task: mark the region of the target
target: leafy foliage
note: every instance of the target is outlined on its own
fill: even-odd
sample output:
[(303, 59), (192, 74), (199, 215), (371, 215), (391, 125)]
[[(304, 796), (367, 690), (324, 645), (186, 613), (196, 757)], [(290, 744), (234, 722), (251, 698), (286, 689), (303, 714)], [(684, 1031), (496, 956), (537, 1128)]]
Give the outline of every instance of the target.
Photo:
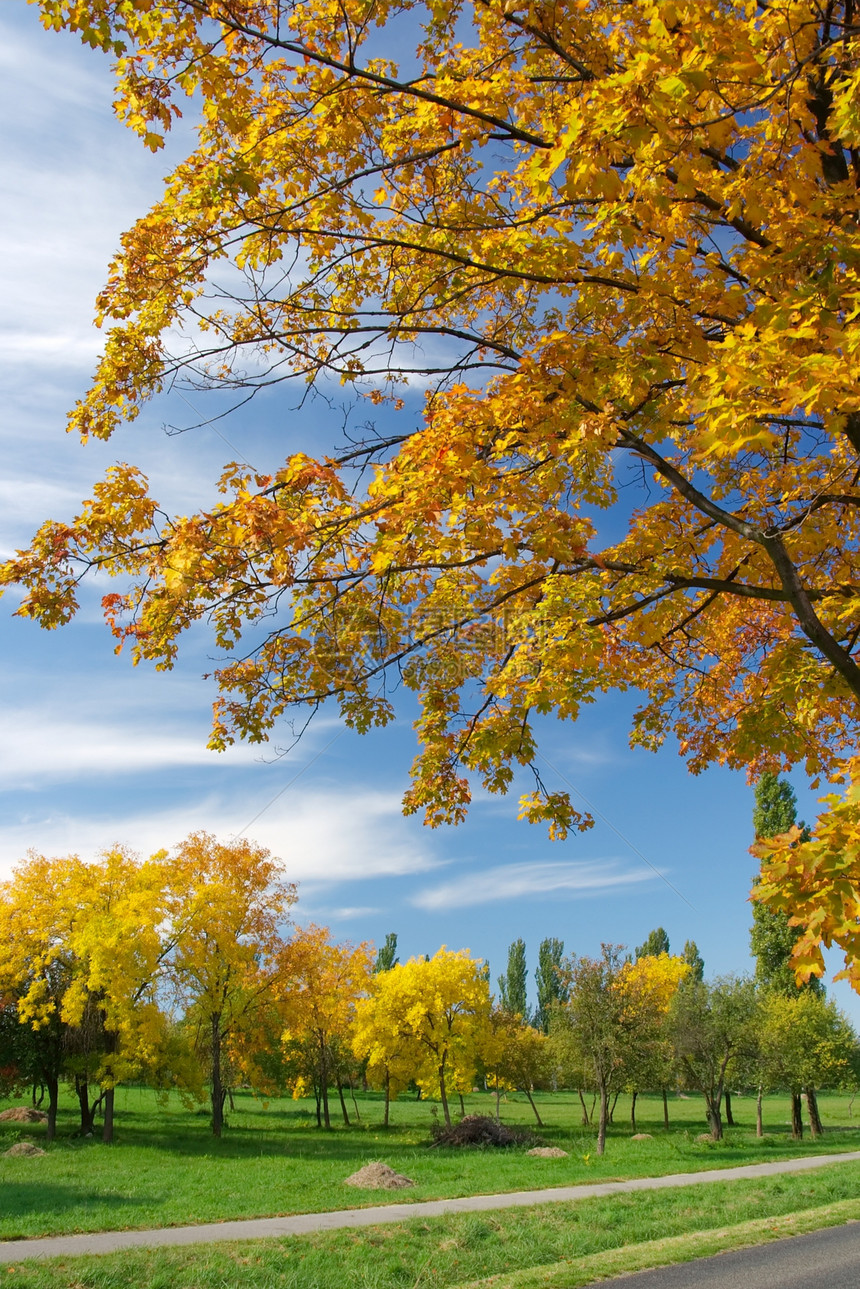
[(506, 973), (498, 978), (501, 1005), (505, 1009), (528, 1020), (526, 948), (524, 941), (520, 938), (513, 942), (509, 947)]
[[(421, 699), (420, 752), (404, 805), (433, 824), (463, 818), (474, 782), (505, 792), (519, 766), (535, 766), (535, 713), (571, 718), (605, 689), (636, 687), (647, 695), (633, 722), (633, 742), (655, 748), (673, 731), (694, 772), (715, 760), (761, 773), (803, 762), (812, 775), (837, 771), (857, 742), (860, 671), (854, 652), (860, 620), (857, 368), (860, 364), (860, 43), (853, 0), (700, 3), (610, 0), (532, 7), (492, 0), (401, 3), (180, 0), (130, 6), (125, 0), (40, 0), (45, 26), (71, 29), (116, 59), (118, 114), (154, 150), (190, 97), (202, 114), (197, 148), (167, 179), (163, 196), (124, 237), (97, 307), (108, 334), (95, 378), (69, 423), (84, 436), (105, 437), (175, 379), (250, 393), (279, 380), (352, 383), (359, 397), (391, 407), (389, 427), (337, 454), (293, 455), (260, 474), (228, 464), (214, 503), (189, 516), (164, 516), (134, 466), (114, 466), (71, 522), (48, 522), (2, 572), (25, 592), (19, 611), (51, 628), (74, 614), (79, 576), (91, 568), (122, 580), (104, 602), (109, 625), (134, 656), (169, 668), (187, 628), (211, 620), (221, 657), (212, 746), (265, 738), (287, 708), (337, 699), (346, 722), (360, 730), (392, 719), (383, 674), (394, 666)], [(560, 836), (591, 821), (537, 776), (519, 811)], [(417, 381), (428, 389), (421, 421), (395, 419), (404, 391)], [(237, 271), (228, 309), (210, 274), (226, 260)], [(606, 541), (602, 513), (627, 514), (616, 540)], [(800, 899), (808, 926), (831, 896)], [(617, 509), (620, 485), (641, 486), (636, 502)], [(416, 43), (405, 55), (396, 32), (405, 21)]]

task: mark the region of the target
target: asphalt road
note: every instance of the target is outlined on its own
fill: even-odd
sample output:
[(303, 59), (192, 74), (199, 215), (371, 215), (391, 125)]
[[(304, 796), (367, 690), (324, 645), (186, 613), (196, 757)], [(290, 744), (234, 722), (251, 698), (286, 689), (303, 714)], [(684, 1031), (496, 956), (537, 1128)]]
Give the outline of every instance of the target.
[(627, 1275), (600, 1282), (600, 1289), (708, 1289), (860, 1289), (860, 1222), (851, 1222), (844, 1225), (687, 1263)]

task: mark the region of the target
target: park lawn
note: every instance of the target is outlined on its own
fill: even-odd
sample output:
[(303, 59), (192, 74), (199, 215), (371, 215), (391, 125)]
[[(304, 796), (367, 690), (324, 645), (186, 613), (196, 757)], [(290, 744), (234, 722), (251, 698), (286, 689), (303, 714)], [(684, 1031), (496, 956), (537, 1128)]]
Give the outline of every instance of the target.
[[(652, 1141), (632, 1142), (628, 1103), (620, 1102), (604, 1158), (596, 1157), (593, 1129), (581, 1126), (579, 1100), (569, 1093), (542, 1096), (538, 1102), (546, 1125), (539, 1136), (570, 1151), (567, 1160), (529, 1158), (524, 1151), (427, 1149), (434, 1105), (408, 1098), (395, 1104), (391, 1129), (380, 1128), (381, 1100), (372, 1094), (360, 1097), (362, 1124), (320, 1133), (312, 1119), (312, 1104), (285, 1099), (264, 1103), (247, 1094), (238, 1095), (225, 1137), (218, 1142), (209, 1133), (206, 1113), (186, 1110), (176, 1098), (161, 1107), (146, 1089), (120, 1088), (117, 1094), (117, 1142), (111, 1147), (75, 1137), (72, 1100), (63, 1103), (58, 1139), (43, 1158), (0, 1158), (0, 1239), (25, 1238), (51, 1234), (189, 1224), (229, 1219), (348, 1208), (394, 1202), (501, 1192), (699, 1170), (859, 1148), (860, 1134), (852, 1124), (848, 1097), (822, 1094), (820, 1107), (827, 1131), (822, 1141), (790, 1142), (787, 1098), (771, 1098), (766, 1104), (765, 1124), (771, 1130), (761, 1142), (754, 1137), (752, 1099), (735, 1099), (738, 1124), (720, 1144), (697, 1140), (705, 1128), (699, 1099), (671, 1099), (672, 1130), (664, 1132), (660, 1099), (639, 1097), (636, 1127), (654, 1134)], [(408, 1193), (357, 1191), (342, 1184), (346, 1176), (372, 1159), (382, 1159), (417, 1182)], [(0, 1123), (0, 1152), (20, 1138), (39, 1142), (45, 1131), (38, 1126)], [(529, 1126), (531, 1112), (524, 1097), (512, 1097), (502, 1107), (503, 1121)], [(478, 1093), (466, 1098), (468, 1112), (491, 1112), (492, 1098)]]
[(33, 1289), (220, 1289), (240, 1283), (244, 1289), (449, 1289), (541, 1289), (569, 1289), (615, 1273), (670, 1262), (859, 1218), (858, 1164), (842, 1164), (803, 1174), (637, 1193), (491, 1213), (457, 1215), (272, 1240), (236, 1241), (171, 1249), (132, 1249), (109, 1255), (22, 1262), (1, 1268), (3, 1283)]

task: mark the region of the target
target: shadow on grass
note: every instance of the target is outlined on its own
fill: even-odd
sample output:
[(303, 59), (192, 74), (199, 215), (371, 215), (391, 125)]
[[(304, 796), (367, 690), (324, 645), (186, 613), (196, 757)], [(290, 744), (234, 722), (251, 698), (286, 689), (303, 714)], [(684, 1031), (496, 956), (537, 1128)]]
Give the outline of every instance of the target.
[(80, 1209), (88, 1205), (132, 1208), (149, 1207), (164, 1200), (165, 1196), (144, 1196), (94, 1190), (88, 1191), (79, 1187), (16, 1181), (5, 1185), (2, 1189), (2, 1204), (4, 1220), (8, 1221), (21, 1220), (21, 1229), (10, 1228), (0, 1237), (0, 1241), (28, 1238), (33, 1234), (24, 1225), (26, 1219), (46, 1212), (57, 1213)]

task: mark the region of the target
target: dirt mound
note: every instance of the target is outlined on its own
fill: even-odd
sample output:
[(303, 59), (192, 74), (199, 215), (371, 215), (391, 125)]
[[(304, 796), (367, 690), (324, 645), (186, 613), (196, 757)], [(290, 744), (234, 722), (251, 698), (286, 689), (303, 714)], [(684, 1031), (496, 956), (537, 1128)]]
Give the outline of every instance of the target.
[(653, 1140), (653, 1135), (648, 1133), (637, 1133), (632, 1135), (631, 1140), (636, 1141), (649, 1140)]
[(17, 1106), (0, 1112), (0, 1122), (43, 1123), (47, 1122), (48, 1116), (45, 1112), (29, 1106)]
[(41, 1156), (47, 1152), (30, 1142), (22, 1142), (15, 1143), (9, 1150), (3, 1153), (7, 1156), (24, 1156), (28, 1157)]
[(410, 1187), (416, 1184), (412, 1180), (396, 1172), (384, 1163), (377, 1161), (372, 1161), (346, 1179), (344, 1184), (364, 1189), (398, 1189)]
[(433, 1132), (433, 1146), (477, 1146), (508, 1147), (525, 1144), (532, 1145), (540, 1141), (533, 1134), (523, 1129), (511, 1128), (498, 1122), (489, 1116), (471, 1115), (463, 1118), (449, 1127), (436, 1127)]
[(569, 1153), (558, 1147), (550, 1146), (543, 1146), (533, 1148), (526, 1152), (530, 1156), (545, 1158), (567, 1158)]

